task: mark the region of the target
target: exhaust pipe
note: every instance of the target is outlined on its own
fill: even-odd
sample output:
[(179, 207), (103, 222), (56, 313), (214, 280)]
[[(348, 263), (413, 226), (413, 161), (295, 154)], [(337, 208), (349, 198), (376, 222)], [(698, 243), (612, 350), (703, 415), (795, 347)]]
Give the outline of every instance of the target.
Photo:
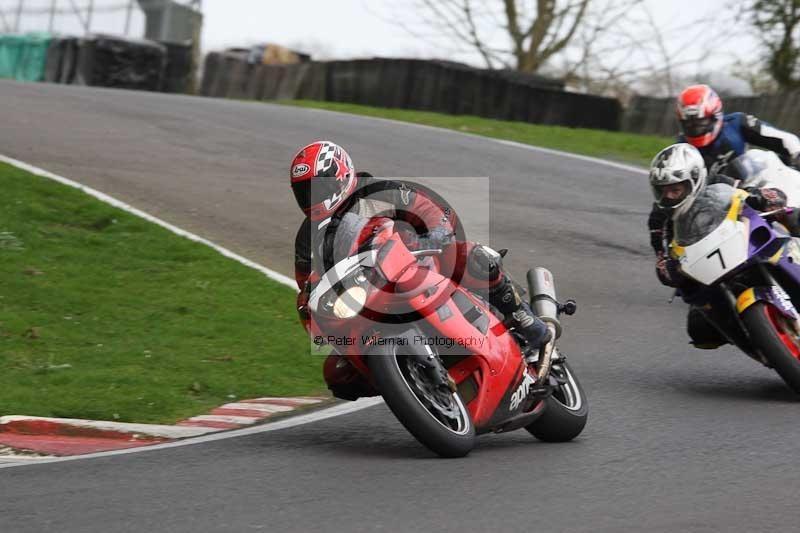
[(552, 325), (555, 333), (554, 337), (557, 338), (561, 336), (562, 328), (558, 318), (559, 314), (559, 304), (557, 300), (553, 275), (548, 269), (541, 267), (537, 267), (527, 272), (527, 278), (531, 299), (530, 303), (532, 309), (537, 316), (544, 321)]

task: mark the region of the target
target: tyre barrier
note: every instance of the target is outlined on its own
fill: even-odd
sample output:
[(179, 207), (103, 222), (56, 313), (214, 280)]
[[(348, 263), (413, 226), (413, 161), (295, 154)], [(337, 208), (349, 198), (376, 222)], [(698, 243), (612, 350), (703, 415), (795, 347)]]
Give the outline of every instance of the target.
[(166, 65), (166, 47), (153, 41), (122, 39), (101, 34), (78, 40), (78, 61), (76, 75), (72, 83), (82, 85), (154, 91), (160, 90)]
[(0, 78), (10, 78), (22, 81), (43, 81), (47, 62), (47, 54), (50, 44), (51, 37), (47, 34), (32, 33), (25, 35), (0, 35)]
[(172, 93), (186, 93), (191, 92), (193, 86), (194, 68), (194, 50), (191, 44), (166, 41), (157, 41), (166, 48), (166, 63), (162, 79), (161, 92)]
[(71, 84), (170, 92), (188, 92), (192, 89), (193, 50), (190, 44), (124, 38), (110, 35), (96, 34), (81, 38), (43, 34), (24, 35), (0, 35), (0, 78), (10, 78), (22, 81), (43, 81), (52, 83)]

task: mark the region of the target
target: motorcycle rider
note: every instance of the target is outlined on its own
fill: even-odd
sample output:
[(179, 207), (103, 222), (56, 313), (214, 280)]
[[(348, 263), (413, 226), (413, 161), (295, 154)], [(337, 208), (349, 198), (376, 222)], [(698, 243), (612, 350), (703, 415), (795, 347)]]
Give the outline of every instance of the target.
[[(693, 85), (686, 88), (677, 99), (676, 111), (681, 130), (678, 139), (678, 143), (687, 143), (695, 147), (701, 155), (708, 171), (708, 183), (722, 181), (736, 187), (740, 183), (728, 176), (722, 176), (727, 172), (736, 173), (728, 167), (730, 162), (744, 153), (748, 144), (776, 152), (786, 163), (800, 168), (800, 139), (793, 134), (777, 129), (753, 116), (740, 113), (723, 114), (722, 99), (707, 85)], [(660, 243), (664, 237), (664, 227), (669, 223), (670, 209), (659, 207), (658, 202), (652, 208), (648, 221), (652, 243)], [(787, 221), (793, 233), (800, 229), (797, 223)], [(654, 249), (661, 246), (653, 244)], [(767, 191), (767, 196), (773, 194)]]
[(707, 85), (693, 85), (686, 88), (679, 96), (676, 103), (676, 111), (681, 130), (677, 142), (686, 142), (699, 149), (710, 173), (724, 172), (729, 162), (745, 152), (747, 144), (775, 152), (788, 165), (800, 167), (800, 140), (796, 135), (776, 128), (752, 115), (738, 112), (723, 115), (723, 102), (714, 90)]
[[(681, 273), (679, 260), (669, 257), (669, 244), (674, 236), (673, 223), (676, 218), (689, 210), (697, 197), (709, 186), (720, 184), (736, 188), (739, 183), (735, 179), (720, 173), (709, 174), (702, 155), (695, 146), (685, 143), (676, 143), (660, 151), (651, 162), (649, 176), (650, 185), (656, 201), (648, 223), (651, 237), (651, 244), (656, 256), (656, 273), (661, 284), (679, 289), (685, 294), (691, 293), (696, 286), (695, 282)], [(697, 309), (690, 308), (687, 329), (693, 344), (699, 348), (714, 348), (727, 342)], [(745, 201), (751, 207), (760, 211), (772, 211), (786, 206), (786, 197), (782, 190), (773, 188), (747, 189), (749, 195)], [(662, 226), (660, 220), (654, 221), (654, 214), (664, 213), (668, 214)]]
[[(298, 204), (306, 216), (295, 239), (295, 278), (301, 291), (298, 297), (298, 311), (305, 328), (311, 332), (312, 325), (307, 307), (308, 296), (323, 272), (315, 272), (312, 260), (312, 244), (316, 233), (323, 231), (334, 216), (338, 217), (346, 212), (354, 212), (371, 219), (384, 217), (402, 224), (409, 230), (401, 233), (414, 247), (430, 249), (454, 246), (456, 215), (448, 206), (441, 205), (421, 188), (390, 180), (379, 180), (365, 172), (356, 172), (350, 157), (344, 149), (330, 141), (316, 141), (300, 149), (293, 159), (290, 169), (291, 186)], [(467, 251), (466, 271), (460, 283), (470, 289), (488, 288), (488, 301), (504, 315), (508, 324), (521, 334), (532, 349), (537, 350), (550, 340), (550, 333), (543, 321), (534, 315), (529, 305), (520, 295), (512, 279), (502, 268), (502, 255), (490, 248), (476, 243), (465, 243)], [(332, 353), (325, 364), (325, 379), (336, 397), (350, 399), (367, 394), (356, 373), (342, 357)]]
[[(729, 163), (744, 153), (748, 144), (773, 151), (780, 156), (785, 163), (800, 168), (800, 139), (795, 135), (778, 129), (754, 117), (740, 112), (724, 114), (722, 100), (712, 88), (703, 84), (688, 86), (679, 96), (676, 103), (676, 111), (681, 130), (677, 141), (681, 143), (688, 143), (697, 148), (702, 156), (710, 175), (715, 176), (728, 171)], [(649, 217), (651, 234), (655, 234), (659, 238), (670, 214), (668, 210), (661, 209), (655, 204)]]

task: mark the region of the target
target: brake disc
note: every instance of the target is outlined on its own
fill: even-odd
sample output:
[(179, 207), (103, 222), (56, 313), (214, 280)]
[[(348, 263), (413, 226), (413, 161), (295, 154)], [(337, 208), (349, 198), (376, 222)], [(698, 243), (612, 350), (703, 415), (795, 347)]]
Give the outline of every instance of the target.
[(444, 389), (433, 384), (427, 381), (424, 370), (410, 359), (407, 359), (407, 366), (414, 388), (416, 389), (427, 408), (435, 411), (445, 417), (454, 420), (458, 420), (459, 416), (459, 410), (452, 396), (453, 393), (448, 389)]

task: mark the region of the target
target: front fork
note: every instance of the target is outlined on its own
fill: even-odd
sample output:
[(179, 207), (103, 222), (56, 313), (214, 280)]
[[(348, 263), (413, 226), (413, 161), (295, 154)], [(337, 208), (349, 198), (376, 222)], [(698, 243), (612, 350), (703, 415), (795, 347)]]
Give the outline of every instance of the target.
[(777, 281), (763, 265), (759, 264), (759, 270), (767, 284), (766, 287), (752, 287), (745, 290), (738, 296), (736, 304), (737, 313), (741, 313), (748, 307), (757, 301), (764, 301), (771, 305), (788, 319), (787, 321), (791, 326), (795, 335), (800, 335), (800, 317), (790, 297)]
[(757, 265), (766, 285), (750, 287), (736, 294), (726, 283), (720, 283), (719, 287), (728, 305), (745, 342), (733, 342), (750, 356), (763, 364), (769, 366), (767, 361), (752, 344), (749, 332), (741, 317), (742, 313), (753, 304), (758, 301), (763, 301), (772, 306), (785, 316), (795, 335), (800, 336), (800, 317), (788, 296), (776, 280), (763, 265)]
[[(565, 382), (562, 377), (551, 373), (553, 365), (564, 360), (556, 349), (556, 342), (558, 335), (557, 327), (552, 321), (546, 320), (546, 326), (550, 332), (551, 338), (549, 342), (543, 346), (538, 355), (525, 357), (527, 363), (536, 365), (537, 371), (536, 381), (529, 388), (529, 400), (538, 401), (550, 396), (554, 390)], [(574, 300), (568, 300), (564, 305), (555, 301), (557, 316), (564, 314), (573, 315), (578, 307)]]

